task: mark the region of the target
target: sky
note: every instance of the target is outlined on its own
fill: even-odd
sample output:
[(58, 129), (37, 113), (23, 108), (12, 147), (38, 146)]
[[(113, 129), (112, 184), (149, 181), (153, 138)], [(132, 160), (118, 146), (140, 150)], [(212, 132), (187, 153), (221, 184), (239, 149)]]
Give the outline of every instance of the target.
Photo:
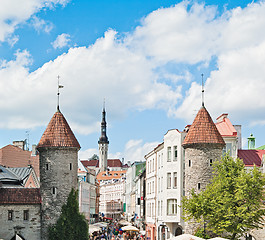
[(60, 108), (72, 129), (81, 146), (79, 153), (80, 159), (89, 159), (94, 153), (98, 154), (98, 141), (103, 103), (105, 98), (107, 117), (107, 133), (109, 140), (109, 158), (123, 158), (127, 161), (143, 160), (145, 155), (163, 140), (164, 134), (170, 129), (178, 129), (182, 131), (186, 125), (191, 124), (201, 105), (201, 74), (204, 74), (205, 94), (205, 105), (214, 120), (223, 113), (227, 113), (233, 125), (242, 125), (242, 135), (243, 147), (247, 149), (247, 139), (251, 133), (256, 137), (256, 148), (265, 144), (265, 1), (247, 1), (231, 0), (223, 1), (119, 0), (1, 0), (0, 21), (0, 147), (10, 144), (15, 140), (27, 139), (30, 146), (38, 143), (46, 127), (56, 110), (58, 75), (64, 88), (60, 89)]

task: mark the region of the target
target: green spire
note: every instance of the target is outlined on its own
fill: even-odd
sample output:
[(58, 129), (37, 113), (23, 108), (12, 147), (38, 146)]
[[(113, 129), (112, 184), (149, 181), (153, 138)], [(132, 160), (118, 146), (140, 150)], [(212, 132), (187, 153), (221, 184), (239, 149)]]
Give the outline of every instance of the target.
[(250, 137), (248, 137), (248, 149), (255, 149), (255, 138), (252, 133), (251, 135), (250, 133)]

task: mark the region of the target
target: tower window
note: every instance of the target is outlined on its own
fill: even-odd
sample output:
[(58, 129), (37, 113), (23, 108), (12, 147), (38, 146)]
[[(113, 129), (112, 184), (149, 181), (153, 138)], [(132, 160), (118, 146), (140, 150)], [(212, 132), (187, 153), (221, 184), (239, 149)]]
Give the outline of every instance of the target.
[(200, 190), (201, 186), (200, 182), (199, 184), (198, 182), (198, 190)]
[(70, 163), (70, 167), (69, 165), (70, 170), (72, 170), (72, 163)]
[(189, 160), (189, 167), (191, 167), (191, 160)]
[(23, 219), (27, 221), (28, 219), (29, 221), (29, 210), (24, 210)]
[(49, 165), (50, 164), (46, 163), (46, 170), (49, 170)]
[(13, 210), (8, 210), (8, 220), (11, 220), (9, 221), (13, 220)]
[(213, 161), (214, 160), (210, 159), (209, 164), (211, 167), (213, 165)]
[(56, 195), (57, 191), (56, 187), (52, 187), (52, 194), (55, 195)]

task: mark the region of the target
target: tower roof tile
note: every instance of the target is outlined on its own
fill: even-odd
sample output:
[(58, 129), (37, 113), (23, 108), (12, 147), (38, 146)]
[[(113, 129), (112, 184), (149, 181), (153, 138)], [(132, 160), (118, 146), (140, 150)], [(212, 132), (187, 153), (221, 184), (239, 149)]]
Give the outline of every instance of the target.
[(185, 146), (193, 144), (218, 144), (225, 145), (225, 143), (222, 137), (212, 119), (210, 115), (204, 106), (199, 110), (186, 136), (182, 145)]
[(49, 123), (40, 140), (37, 146), (38, 150), (39, 148), (52, 147), (74, 147), (80, 149), (80, 146), (70, 127), (67, 122), (63, 115), (60, 111), (57, 111), (53, 116)]

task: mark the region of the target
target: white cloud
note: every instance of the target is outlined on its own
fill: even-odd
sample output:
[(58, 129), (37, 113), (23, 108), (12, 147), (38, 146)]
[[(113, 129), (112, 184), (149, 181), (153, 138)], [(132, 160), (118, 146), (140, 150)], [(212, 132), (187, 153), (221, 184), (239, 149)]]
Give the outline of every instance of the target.
[[(206, 82), (205, 87), (205, 100), (206, 106), (214, 118), (224, 112), (232, 113), (233, 119), (249, 121), (251, 126), (258, 123), (262, 124), (265, 114), (263, 110), (265, 107), (265, 101), (263, 96), (265, 89), (265, 83), (264, 79), (265, 73), (264, 67), (265, 63), (265, 58), (263, 53), (265, 52), (265, 33), (261, 30), (265, 28), (265, 2), (257, 4), (251, 4), (245, 9), (238, 8), (226, 13), (229, 17), (222, 23), (223, 27), (219, 34), (220, 36), (220, 43), (218, 44), (219, 52), (217, 56), (217, 69), (211, 72), (209, 77)], [(194, 81), (190, 87), (182, 104), (176, 112), (176, 116), (180, 116), (190, 121), (194, 118), (194, 111), (199, 109), (201, 102), (201, 86)]]
[(91, 149), (87, 149), (83, 151), (84, 150), (80, 150), (78, 154), (79, 159), (82, 160), (87, 160), (93, 156), (95, 154), (99, 155), (98, 154), (98, 149), (92, 148)]
[(47, 33), (51, 33), (50, 32), (53, 28), (53, 24), (50, 22), (46, 22), (46, 21), (35, 16), (33, 16), (31, 22), (33, 26), (37, 32), (43, 31)]
[(8, 44), (12, 47), (18, 42), (19, 38), (19, 36), (17, 35), (13, 35), (15, 36), (11, 36), (11, 37), (7, 39)]
[(18, 0), (1, 0), (0, 17), (0, 42), (4, 41), (11, 37), (18, 25), (24, 23), (33, 16), (37, 12), (44, 8), (54, 8), (58, 4), (65, 6), (70, 0), (22, 0), (24, 1)]
[[(0, 119), (0, 127), (19, 128), (39, 126), (48, 123), (50, 114), (55, 110), (57, 75), (61, 75), (61, 83), (66, 87), (62, 90), (61, 99), (61, 108), (73, 129), (83, 134), (88, 134), (99, 129), (97, 126), (103, 97), (106, 98), (108, 109), (114, 119), (122, 118), (129, 110), (163, 109), (167, 111), (168, 115), (186, 119), (190, 122), (194, 117), (194, 111), (199, 109), (201, 102), (201, 88), (189, 71), (184, 70), (179, 73), (167, 72), (166, 64), (186, 63), (188, 67), (206, 66), (212, 58), (216, 58), (216, 69), (210, 73), (205, 85), (206, 92), (205, 97), (206, 106), (213, 115), (218, 115), (224, 111), (232, 112), (235, 116), (257, 122), (265, 118), (263, 93), (265, 89), (263, 77), (265, 60), (264, 56), (265, 46), (265, 2), (251, 4), (244, 9), (238, 8), (228, 11), (219, 16), (216, 8), (198, 4), (194, 4), (190, 7), (184, 2), (170, 8), (160, 9), (150, 14), (142, 21), (142, 25), (124, 38), (118, 39), (116, 31), (110, 30), (106, 31), (105, 36), (97, 40), (94, 44), (87, 47), (78, 47), (70, 48), (68, 52), (59, 56), (53, 61), (48, 62), (34, 72), (29, 72), (28, 67), (31, 61), (28, 51), (19, 51), (15, 60), (9, 62), (3, 61), (0, 68), (0, 78), (4, 80), (0, 84), (0, 112), (7, 117)], [(184, 84), (189, 84), (187, 91), (183, 99), (182, 93)], [(29, 14), (25, 14), (24, 19), (28, 18)], [(33, 111), (40, 108), (42, 111)], [(183, 104), (179, 105), (181, 99)]]
[(69, 42), (71, 41), (70, 39), (70, 35), (65, 33), (61, 33), (63, 34), (58, 35), (55, 41), (51, 43), (54, 49), (61, 48), (68, 46)]
[[(116, 39), (116, 31), (110, 30), (105, 33), (105, 36), (97, 40), (94, 45), (87, 47), (70, 48), (68, 52), (45, 64), (42, 67), (31, 73), (27, 70), (30, 58), (29, 54), (19, 54), (16, 60), (9, 62), (4, 62), (0, 70), (0, 78), (6, 80), (1, 82), (0, 97), (0, 110), (3, 114), (12, 109), (12, 113), (7, 117), (0, 120), (0, 127), (19, 128), (39, 126), (48, 123), (48, 118), (55, 108), (56, 102), (56, 95), (57, 75), (61, 75), (61, 84), (65, 86), (61, 95), (61, 107), (69, 120), (73, 129), (83, 134), (87, 134), (98, 130), (98, 121), (101, 116), (97, 116), (101, 107), (104, 96), (107, 102), (108, 110), (111, 114), (113, 119), (123, 117), (129, 109), (136, 109), (140, 110), (156, 108), (161, 109), (166, 109), (170, 106), (174, 106), (180, 97), (180, 89), (173, 89), (169, 86), (163, 83), (157, 83), (155, 74), (152, 69), (153, 65), (143, 56), (139, 54), (131, 52), (123, 43)], [(41, 111), (33, 111), (33, 109), (44, 109)], [(70, 118), (66, 115), (71, 112)], [(5, 103), (8, 98), (8, 104)], [(25, 109), (21, 106), (27, 106)]]

